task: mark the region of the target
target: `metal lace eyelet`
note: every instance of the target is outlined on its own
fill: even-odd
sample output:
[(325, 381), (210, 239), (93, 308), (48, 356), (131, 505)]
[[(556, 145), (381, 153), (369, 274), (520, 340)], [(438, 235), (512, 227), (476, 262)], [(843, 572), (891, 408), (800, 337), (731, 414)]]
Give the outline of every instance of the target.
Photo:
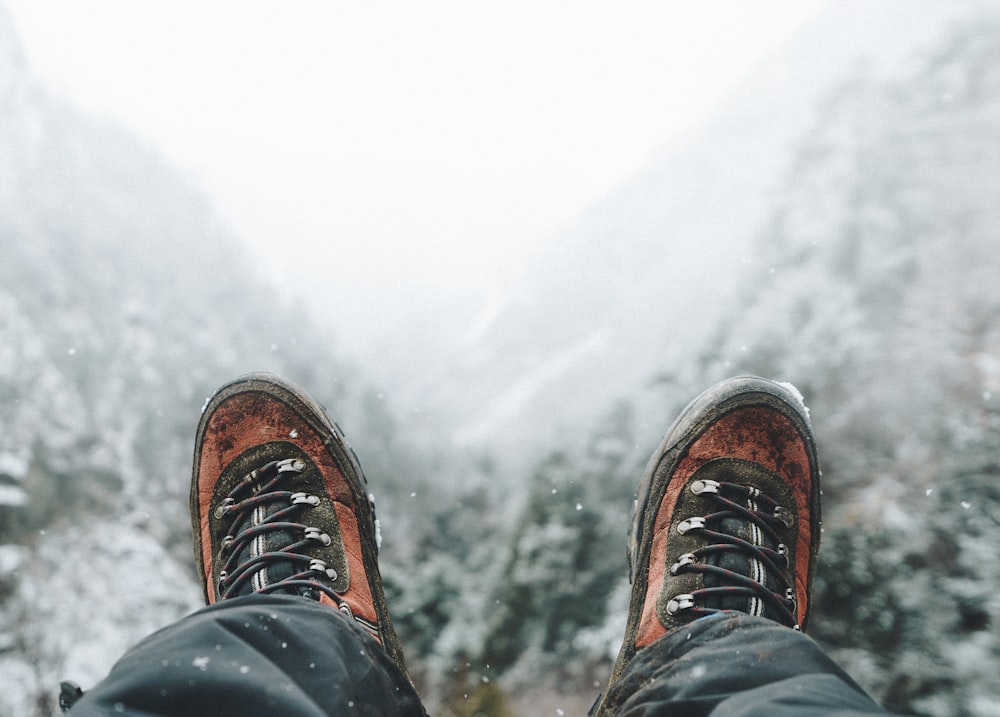
[(279, 473), (291, 471), (296, 472), (301, 472), (304, 470), (305, 466), (304, 462), (299, 459), (288, 459), (277, 462), (277, 472)]
[(684, 520), (678, 524), (677, 529), (678, 533), (683, 534), (695, 529), (700, 529), (705, 527), (706, 522), (704, 517), (693, 517)]
[(786, 528), (792, 528), (795, 523), (795, 514), (790, 510), (781, 506), (776, 506), (774, 510), (774, 516), (780, 520), (784, 524)]
[(674, 597), (669, 600), (666, 607), (668, 614), (672, 616), (683, 610), (695, 607), (694, 597), (690, 594), (682, 594)]
[(318, 496), (313, 495), (303, 492), (292, 493), (289, 499), (292, 504), (306, 504), (316, 506), (320, 504), (320, 500)]
[(331, 537), (320, 529), (316, 527), (306, 527), (304, 533), (305, 539), (312, 540), (322, 543), (325, 546), (329, 546), (332, 542)]
[(703, 493), (718, 493), (720, 485), (717, 481), (705, 479), (700, 479), (691, 483), (690, 488), (691, 492), (696, 495), (700, 495)]
[(314, 572), (319, 573), (331, 580), (336, 580), (338, 576), (337, 571), (333, 568), (328, 567), (325, 561), (318, 559), (312, 559), (309, 564), (309, 569)]
[(678, 571), (683, 567), (697, 562), (696, 556), (692, 553), (685, 553), (678, 558), (677, 562), (672, 565), (670, 569), (671, 575), (677, 575)]
[(228, 513), (235, 504), (235, 498), (227, 497), (219, 504), (214, 512), (215, 519), (221, 519)]

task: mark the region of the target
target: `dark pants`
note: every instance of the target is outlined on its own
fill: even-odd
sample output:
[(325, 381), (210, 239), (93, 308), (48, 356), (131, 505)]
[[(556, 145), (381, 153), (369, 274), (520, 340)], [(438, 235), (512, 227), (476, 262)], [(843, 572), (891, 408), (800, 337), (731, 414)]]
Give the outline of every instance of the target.
[(413, 688), (377, 642), (343, 613), (301, 597), (257, 594), (216, 603), (146, 638), (118, 661), (107, 677), (71, 708), (70, 716), (183, 717), (324, 717), (335, 715), (423, 716), (423, 709)]
[[(93, 688), (71, 709), (71, 716), (216, 717), (256, 715), (310, 717), (337, 715), (423, 715), (423, 708), (411, 685), (372, 638), (343, 614), (300, 597), (254, 595), (220, 602), (150, 636), (122, 657), (105, 680)], [(607, 696), (616, 714), (733, 717), (784, 717), (885, 715), (808, 637), (763, 619), (729, 614), (701, 620), (671, 633), (639, 653)]]
[(699, 620), (669, 633), (638, 653), (609, 692), (607, 701), (613, 714), (623, 716), (734, 717), (868, 717), (887, 714), (807, 636), (763, 618), (756, 618), (737, 613), (725, 613)]

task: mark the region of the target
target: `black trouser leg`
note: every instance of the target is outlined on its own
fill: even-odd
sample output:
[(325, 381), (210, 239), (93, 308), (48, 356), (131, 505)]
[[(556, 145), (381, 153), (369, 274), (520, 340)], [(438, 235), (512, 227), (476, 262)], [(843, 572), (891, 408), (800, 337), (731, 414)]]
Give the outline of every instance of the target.
[(418, 697), (407, 679), (372, 637), (340, 612), (307, 599), (289, 596), (257, 594), (225, 601), (209, 606), (143, 640), (120, 659), (107, 678), (93, 688), (70, 710), (72, 717), (107, 715), (182, 717), (246, 717), (250, 715), (325, 717), (336, 715), (377, 715), (422, 716), (424, 712)]
[(621, 716), (738, 717), (868, 717), (887, 714), (807, 636), (766, 619), (749, 617), (738, 613), (725, 613), (696, 621), (685, 627), (674, 630), (639, 652), (609, 691), (608, 700), (612, 713)]

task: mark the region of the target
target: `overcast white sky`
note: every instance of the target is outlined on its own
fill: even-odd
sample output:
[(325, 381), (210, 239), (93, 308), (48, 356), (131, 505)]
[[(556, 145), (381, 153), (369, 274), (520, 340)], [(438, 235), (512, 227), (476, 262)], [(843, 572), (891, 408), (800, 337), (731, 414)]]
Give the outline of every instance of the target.
[[(373, 306), (389, 327), (414, 307), (472, 295), (507, 273), (524, 248), (569, 225), (589, 204), (629, 177), (675, 136), (707, 114), (749, 67), (818, 11), (825, 0), (753, 0), (617, 2), (342, 2), (299, 0), (295, 2), (156, 0), (7, 0), (33, 68), (54, 91), (88, 110), (112, 117), (153, 142), (212, 195), (225, 218), (272, 269), (297, 275), (303, 287), (323, 287), (339, 315), (337, 327), (348, 341), (363, 344), (371, 328)], [(351, 311), (352, 302), (364, 303), (369, 311)]]

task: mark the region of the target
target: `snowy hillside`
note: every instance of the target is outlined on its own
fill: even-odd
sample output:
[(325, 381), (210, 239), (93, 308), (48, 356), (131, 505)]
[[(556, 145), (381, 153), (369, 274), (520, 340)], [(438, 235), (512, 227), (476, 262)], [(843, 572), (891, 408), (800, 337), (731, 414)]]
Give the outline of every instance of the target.
[[(490, 444), (498, 434), (540, 451), (551, 446), (561, 432), (572, 432), (582, 419), (595, 420), (610, 401), (643, 390), (651, 372), (683, 366), (707, 329), (721, 319), (744, 275), (753, 276), (764, 266), (752, 242), (768, 221), (799, 140), (822, 116), (822, 97), (861, 61), (878, 77), (904, 76), (915, 52), (935, 41), (944, 28), (982, 2), (922, 0), (849, 0), (832, 3), (808, 26), (758, 66), (746, 68), (746, 75), (713, 115), (650, 158), (646, 170), (600, 202), (565, 231), (524, 257), (517, 277), (498, 277), (494, 298), (468, 316), (469, 330), (440, 336), (437, 324), (447, 321), (447, 311), (414, 317), (412, 337), (394, 335), (392, 352), (406, 361), (387, 382), (403, 402), (433, 411), (440, 424), (463, 445)], [(518, 458), (499, 453), (502, 462)], [(660, 427), (649, 426), (651, 439)]]
[[(475, 667), (515, 695), (538, 678), (567, 687), (560, 707), (579, 707), (598, 692), (608, 660), (621, 638), (627, 595), (621, 549), (629, 504), (643, 463), (655, 444), (650, 427), (662, 431), (685, 402), (708, 384), (729, 375), (751, 372), (796, 382), (812, 410), (824, 473), (824, 530), (811, 631), (857, 679), (895, 711), (939, 717), (996, 714), (1000, 708), (996, 619), (1000, 589), (1000, 401), (1000, 216), (996, 201), (1000, 185), (1000, 13), (981, 11), (946, 27), (889, 80), (861, 62), (824, 91), (811, 128), (802, 131), (751, 247), (753, 260), (733, 279), (732, 294), (719, 296), (718, 318), (674, 351), (666, 351), (630, 398), (604, 404), (600, 420), (580, 422), (517, 479), (531, 487), (500, 564), (471, 560), (465, 565), (491, 581), (484, 629), (456, 643), (452, 620), (428, 648), (432, 658), (481, 652)], [(435, 577), (416, 584), (439, 605), (461, 610), (462, 599), (450, 597), (447, 568), (429, 564), (421, 572)]]
[[(349, 430), (356, 426), (376, 459), (367, 462), (373, 482), (389, 491), (379, 466), (404, 463), (392, 457), (397, 441), (384, 434), (386, 409), (380, 394), (362, 383), (357, 371), (331, 351), (331, 337), (299, 309), (276, 300), (276, 284), (295, 278), (268, 276), (245, 259), (240, 245), (216, 223), (206, 199), (150, 149), (99, 119), (81, 115), (45, 92), (26, 69), (6, 14), (0, 10), (0, 404), (0, 715), (49, 714), (62, 677), (90, 685), (104, 674), (126, 645), (192, 609), (201, 599), (193, 577), (187, 504), (191, 443), (201, 406), (217, 385), (249, 370), (270, 369), (309, 386)], [(387, 499), (381, 501), (387, 540), (404, 527)], [(410, 455), (406, 489), (420, 484), (420, 461)]]
[[(72, 110), (35, 83), (0, 6), (0, 613), (0, 715), (51, 715), (60, 678), (92, 685), (129, 643), (198, 605), (186, 516), (190, 446), (200, 407), (216, 385), (246, 370), (273, 369), (309, 387), (345, 427), (373, 484), (384, 533), (383, 571), (394, 619), (422, 691), (435, 713), (508, 715), (583, 710), (600, 689), (621, 634), (627, 597), (623, 552), (626, 521), (641, 466), (679, 407), (713, 380), (748, 370), (797, 383), (813, 412), (825, 477), (824, 533), (813, 631), (864, 685), (895, 709), (936, 717), (983, 717), (999, 713), (1000, 505), (1000, 143), (1000, 13), (990, 4), (958, 25), (941, 22), (944, 3), (885, 2), (880, 22), (907, 30), (871, 63), (821, 70), (804, 66), (798, 82), (814, 82), (818, 103), (780, 129), (759, 114), (783, 85), (775, 64), (768, 84), (747, 84), (755, 103), (730, 112), (585, 218), (552, 254), (527, 273), (520, 288), (483, 310), (473, 332), (437, 360), (439, 373), (410, 376), (412, 396), (386, 392), (336, 346), (325, 317), (278, 301), (276, 287), (295, 278), (250, 265), (202, 196), (154, 151), (100, 120)], [(430, 395), (466, 418), (464, 448), (454, 446), (455, 425), (398, 409)], [(706, 247), (694, 264), (677, 266), (680, 245)], [(713, 166), (717, 173), (691, 186), (688, 167)], [(914, 42), (926, 48), (909, 64), (897, 61)]]
[(825, 539), (815, 634), (837, 646), (859, 677), (898, 709), (930, 714), (995, 714), (1000, 707), (1000, 690), (995, 661), (999, 646), (995, 621), (1000, 591), (1000, 563), (995, 548), (1000, 527), (1000, 404), (997, 389), (1000, 378), (1000, 225), (1000, 16), (982, 13), (949, 33), (925, 53), (913, 75), (886, 84), (859, 70), (828, 95), (820, 122), (802, 143), (784, 195), (759, 243), (764, 274), (745, 288), (737, 309), (704, 354), (704, 377), (746, 370), (775, 374), (798, 383), (811, 402), (825, 469)]

